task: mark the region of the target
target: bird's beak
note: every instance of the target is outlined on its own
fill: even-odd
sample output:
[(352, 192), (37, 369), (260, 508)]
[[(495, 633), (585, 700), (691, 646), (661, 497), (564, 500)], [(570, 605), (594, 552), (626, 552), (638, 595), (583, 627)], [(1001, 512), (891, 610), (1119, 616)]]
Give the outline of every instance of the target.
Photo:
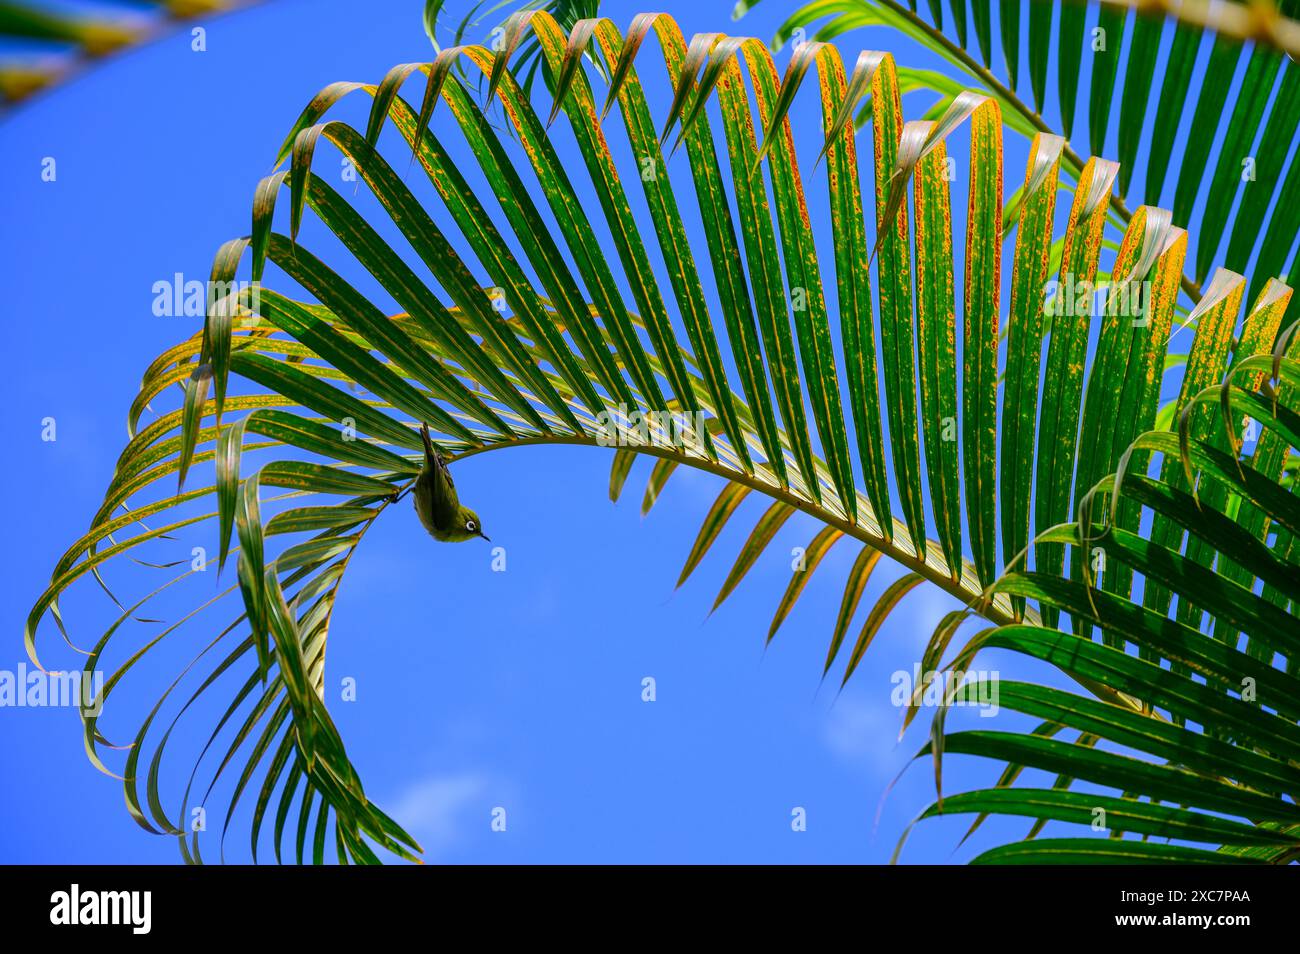
[(484, 539), (489, 542), (491, 542), (489, 537), (485, 534), (480, 531), (478, 535)]

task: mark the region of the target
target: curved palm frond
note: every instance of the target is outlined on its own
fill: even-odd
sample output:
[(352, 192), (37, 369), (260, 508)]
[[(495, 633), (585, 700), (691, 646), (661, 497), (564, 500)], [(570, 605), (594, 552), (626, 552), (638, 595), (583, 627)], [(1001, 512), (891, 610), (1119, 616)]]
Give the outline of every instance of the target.
[[(1105, 558), (1102, 574), (1074, 579), (1020, 570), (1007, 574), (989, 590), (1047, 603), (1106, 635), (1102, 643), (1021, 623), (978, 632), (956, 655), (945, 671), (966, 674), (983, 649), (1004, 649), (1046, 662), (1081, 679), (1097, 680), (1145, 701), (1141, 713), (1065, 691), (990, 677), (935, 679), (949, 690), (922, 755), (934, 757), (937, 784), (944, 754), (970, 754), (1016, 765), (994, 788), (943, 797), (921, 815), (978, 814), (971, 833), (990, 815), (1016, 815), (1038, 820), (1024, 841), (991, 849), (975, 859), (979, 863), (1284, 863), (1300, 857), (1300, 773), (1297, 766), (1300, 635), (1294, 610), (1300, 597), (1300, 562), (1295, 544), (1300, 498), (1281, 484), (1285, 451), (1300, 442), (1300, 414), (1296, 413), (1300, 347), (1282, 348), (1300, 327), (1294, 325), (1272, 354), (1239, 355), (1221, 384), (1184, 396), (1178, 433), (1146, 433), (1127, 450), (1115, 475), (1104, 478), (1082, 499), (1078, 522), (1053, 529), (1053, 536)], [(992, 696), (1009, 709), (1046, 722), (1053, 735), (1079, 733), (1074, 743), (1039, 732), (943, 731), (951, 702)], [(1126, 508), (1147, 510), (1177, 534), (1144, 538), (1119, 526), (1117, 518)], [(1288, 295), (1277, 287), (1252, 316), (1256, 339), (1271, 337)], [(1109, 837), (1035, 839), (1046, 822), (1084, 825)], [(1024, 768), (1060, 774), (1051, 789), (1012, 785)], [(937, 631), (926, 656), (933, 664), (954, 634), (955, 618)], [(1263, 430), (1245, 454), (1240, 426), (1243, 414)], [(1135, 573), (1146, 580), (1142, 604), (1129, 600), (1128, 585)], [(1178, 600), (1176, 619), (1166, 615), (1171, 596)], [(1203, 611), (1213, 620), (1212, 632), (1200, 626)], [(1147, 476), (1159, 457), (1159, 476)], [(1191, 845), (1150, 842), (1153, 837)]]
[[(477, 33), (488, 32), (488, 48), (499, 49), (506, 40), (505, 34), (510, 18), (520, 12), (544, 11), (552, 16), (564, 31), (571, 31), (580, 20), (597, 18), (601, 0), (478, 0), (450, 31), (450, 47), (463, 45), (472, 31)], [(543, 61), (540, 46), (534, 38), (525, 42), (515, 56), (514, 72), (521, 77), (521, 83), (526, 94), (530, 95)], [(436, 51), (441, 52), (445, 45), (439, 40), (439, 21), (443, 16), (448, 0), (425, 0), (423, 17), (426, 33)], [(457, 65), (457, 75), (463, 77), (469, 75), (461, 63)], [(588, 56), (588, 61), (599, 70), (602, 61)], [(484, 21), (492, 24), (484, 31)]]
[[(955, 41), (946, 34), (942, 0), (927, 0), (931, 23), (917, 13), (916, 0), (814, 0), (794, 12), (776, 34), (777, 47), (818, 24), (813, 38), (826, 41), (867, 26), (887, 26), (940, 56), (998, 100), (1008, 118), (1008, 127), (1022, 134), (1055, 133), (1074, 141), (1081, 75), (1088, 74), (1086, 156), (1113, 156), (1119, 163), (1118, 192), (1110, 199), (1124, 225), (1131, 217), (1125, 201), (1140, 154), (1146, 161), (1145, 204), (1171, 203), (1174, 224), (1197, 234), (1184, 290), (1196, 299), (1216, 263), (1243, 274), (1254, 261), (1249, 297), (1256, 298), (1268, 277), (1282, 273), (1292, 253), (1296, 231), (1292, 210), (1300, 199), (1300, 157), (1287, 158), (1300, 130), (1300, 22), (1300, 1), (1283, 0), (1275, 7), (1227, 3), (1210, 10), (1197, 3), (1186, 9), (1162, 4), (1099, 3), (1095, 21), (1083, 0), (1001, 0), (997, 7), (1004, 71), (993, 73), (992, 0), (971, 0), (974, 38), (968, 29), (966, 0), (946, 4)], [(927, 91), (938, 96), (926, 118), (938, 117), (965, 84), (929, 70), (904, 73), (906, 91)], [(1058, 129), (1044, 118), (1052, 46), (1056, 45)], [(1025, 46), (1032, 104), (1020, 94), (1022, 42)], [(1074, 177), (1083, 164), (1074, 150), (1066, 148), (1065, 172)], [(740, 0), (732, 15), (738, 20), (757, 2)], [(1156, 67), (1163, 62), (1162, 79), (1155, 94)], [(1199, 219), (1192, 217), (1201, 196), (1205, 196)], [(1206, 67), (1193, 83), (1202, 56)], [(1230, 82), (1240, 68), (1240, 85)]]
[(119, 0), (116, 7), (78, 11), (29, 0), (5, 0), (0, 3), (0, 39), (16, 45), (0, 54), (0, 116), (5, 109), (63, 81), (90, 63), (117, 52), (155, 39), (181, 22), (242, 9), (258, 0), (141, 0), (127, 3)]
[[(835, 47), (811, 43), (795, 53), (783, 79), (762, 42), (707, 33), (687, 42), (669, 16), (639, 15), (625, 35), (607, 20), (578, 22), (567, 36), (546, 12), (512, 17), (499, 52), (472, 45), (445, 50), (432, 62), (395, 66), (380, 84), (334, 83), (310, 102), (281, 149), (290, 166), (258, 184), (250, 234), (225, 244), (213, 264), (214, 297), (203, 332), (165, 351), (147, 370), (129, 419), (131, 438), (89, 532), (66, 552), (26, 624), (27, 651), (38, 661), (37, 630), (47, 611), (71, 644), (60, 602), (79, 578), (101, 576), (123, 556), (167, 562), (182, 538), (213, 547), (174, 580), (129, 606), (88, 653), (87, 674), (123, 655), (85, 721), (87, 753), (101, 770), (108, 741), (98, 710), (126, 678), (170, 648), (181, 624), (218, 632), (135, 728), (121, 775), (131, 813), (145, 829), (177, 835), (189, 859), (201, 857), (192, 814), (225, 793), (224, 835), (243, 799), (251, 801), (253, 855), (274, 801), (274, 850), (296, 822), (296, 857), (323, 861), (331, 832), (340, 861), (376, 861), (376, 848), (410, 858), (416, 844), (367, 798), (321, 696), (331, 611), (350, 558), (374, 522), (409, 487), (420, 464), (416, 422), (427, 423), (449, 458), (542, 443), (616, 447), (611, 496), (622, 488), (633, 452), (658, 458), (646, 504), (678, 465), (695, 467), (729, 480), (694, 546), (683, 577), (701, 560), (746, 493), (771, 498), (723, 587), (724, 600), (795, 509), (827, 526), (809, 547), (811, 568), (842, 537), (860, 546), (828, 652), (827, 669), (837, 660), (869, 576), (882, 554), (907, 570), (870, 612), (844, 668), (851, 676), (890, 609), (923, 581), (946, 590), (998, 625), (1036, 626), (1028, 600), (1097, 625), (1059, 600), (999, 583), (1032, 541), (1039, 574), (1072, 582), (1080, 571), (1059, 528), (1155, 422), (1187, 237), (1161, 209), (1137, 209), (1116, 253), (1106, 310), (1071, 307), (1077, 279), (1098, 279), (1115, 164), (1097, 159), (1082, 166), (1063, 237), (1054, 233), (1063, 140), (1035, 136), (1015, 225), (1004, 364), (999, 365), (1003, 230), (1002, 114), (995, 99), (964, 92), (938, 120), (903, 121), (899, 72), (889, 54), (865, 52), (847, 72)], [(790, 109), (811, 68), (820, 90), (825, 172), (836, 295), (826, 295), (807, 203), (814, 179), (799, 172)], [(1184, 374), (1188, 406), (1226, 367), (1246, 279), (1223, 271), (1189, 317), (1197, 330)], [(323, 147), (348, 156), (433, 284), (311, 167)], [(580, 161), (562, 155), (508, 61), (531, 33), (542, 52)], [(142, 613), (146, 604), (234, 556), (236, 581), (160, 631)], [(964, 127), (972, 137), (961, 305), (958, 301), (946, 139)], [(179, 725), (215, 725), (178, 802), (163, 796), (164, 750)], [(583, 60), (592, 51), (611, 78), (604, 111), (618, 105), (634, 165), (621, 176)], [(436, 221), (377, 146), (391, 123), (445, 207)], [(653, 33), (675, 96), (665, 121), (653, 120), (635, 63)], [(1289, 291), (1276, 283), (1248, 323), (1234, 354), (1267, 354)], [(852, 115), (870, 94), (875, 225), (868, 229)], [(484, 75), (512, 130), (503, 138), (452, 74), (459, 62)], [(1079, 673), (1078, 682), (1104, 701), (1144, 719), (1147, 695)], [(306, 211), (348, 252), (331, 265), (299, 238)], [(374, 98), (364, 132), (325, 114), (353, 91)], [(485, 202), (450, 156), (455, 135), (494, 195)], [(673, 133), (685, 148), (690, 187), (673, 184), (663, 146)], [(358, 264), (398, 307), (392, 315), (343, 276)], [(694, 250), (679, 195), (694, 196), (707, 250)], [(1120, 507), (1107, 539), (1129, 540), (1140, 514)], [(263, 286), (268, 263), (310, 301)], [(404, 82), (426, 77), (418, 109), (399, 95)], [(768, 635), (775, 633), (802, 591), (792, 583)], [(1232, 551), (1242, 574), (1261, 575), (1252, 553)], [(1098, 329), (1106, 345), (1089, 364), (1089, 335)], [(1254, 619), (1233, 615), (1226, 623), (1253, 635)], [(233, 284), (247, 256), (253, 285)], [(629, 192), (638, 182), (645, 206), (638, 217)], [(1151, 289), (1134, 310), (1135, 282)]]

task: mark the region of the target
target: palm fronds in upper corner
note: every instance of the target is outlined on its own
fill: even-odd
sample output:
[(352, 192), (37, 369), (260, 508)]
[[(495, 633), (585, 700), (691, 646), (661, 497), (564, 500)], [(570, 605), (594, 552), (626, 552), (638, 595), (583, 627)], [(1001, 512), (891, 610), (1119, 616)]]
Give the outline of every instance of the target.
[[(966, 1), (928, 0), (928, 19), (896, 0), (816, 0), (797, 9), (777, 32), (778, 46), (811, 30), (817, 39), (830, 39), (864, 27), (889, 27), (945, 59), (962, 75), (998, 98), (1014, 131), (1057, 133), (1076, 145), (1065, 154), (1070, 173), (1081, 165), (1077, 154), (1119, 161), (1118, 191), (1111, 201), (1125, 220), (1133, 173), (1144, 163), (1143, 201), (1149, 205), (1169, 204), (1175, 224), (1195, 232), (1185, 289), (1196, 298), (1215, 265), (1254, 275), (1248, 298), (1258, 297), (1268, 276), (1296, 271), (1292, 250), (1297, 229), (1293, 211), (1300, 199), (1300, 156), (1288, 156), (1300, 130), (1299, 0), (1280, 0), (1278, 6), (1137, 5), (1114, 1), (1091, 5), (1078, 0), (1003, 0), (995, 6), (1002, 55), (995, 66), (992, 0), (971, 0), (969, 26)], [(907, 90), (928, 90), (939, 98), (926, 117), (939, 116), (964, 84), (930, 71), (910, 71), (902, 77)], [(755, 4), (741, 0), (733, 15), (740, 17)], [(1086, 103), (1079, 103), (1082, 76), (1088, 76)], [(1053, 51), (1056, 64), (1054, 89), (1048, 84)], [(1086, 134), (1077, 116), (1086, 111)]]
[(90, 8), (45, 0), (0, 0), (0, 42), (7, 44), (0, 48), (0, 111), (73, 75), (78, 69), (102, 57), (151, 40), (181, 22), (250, 6), (259, 0), (116, 0), (109, 6), (102, 2)]

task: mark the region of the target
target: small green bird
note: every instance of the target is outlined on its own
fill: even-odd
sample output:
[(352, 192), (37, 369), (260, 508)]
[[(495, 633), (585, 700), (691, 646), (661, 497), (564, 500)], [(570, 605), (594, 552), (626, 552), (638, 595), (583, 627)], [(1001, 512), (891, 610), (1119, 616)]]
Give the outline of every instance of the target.
[(414, 505), (422, 524), (435, 539), (444, 542), (462, 542), (478, 537), (489, 539), (483, 532), (478, 516), (473, 510), (460, 505), (455, 487), (447, 465), (433, 445), (426, 425), (422, 424), (421, 431), (426, 459), (414, 486)]

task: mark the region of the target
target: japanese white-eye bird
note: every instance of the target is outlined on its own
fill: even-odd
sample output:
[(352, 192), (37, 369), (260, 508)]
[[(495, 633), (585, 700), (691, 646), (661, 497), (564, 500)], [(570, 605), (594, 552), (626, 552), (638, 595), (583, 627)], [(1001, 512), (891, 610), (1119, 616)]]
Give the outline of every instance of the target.
[(421, 432), (426, 460), (414, 486), (414, 504), (421, 523), (436, 540), (447, 542), (463, 542), (479, 536), (489, 540), (483, 532), (478, 516), (474, 511), (461, 505), (447, 464), (433, 445), (426, 425), (421, 424)]

